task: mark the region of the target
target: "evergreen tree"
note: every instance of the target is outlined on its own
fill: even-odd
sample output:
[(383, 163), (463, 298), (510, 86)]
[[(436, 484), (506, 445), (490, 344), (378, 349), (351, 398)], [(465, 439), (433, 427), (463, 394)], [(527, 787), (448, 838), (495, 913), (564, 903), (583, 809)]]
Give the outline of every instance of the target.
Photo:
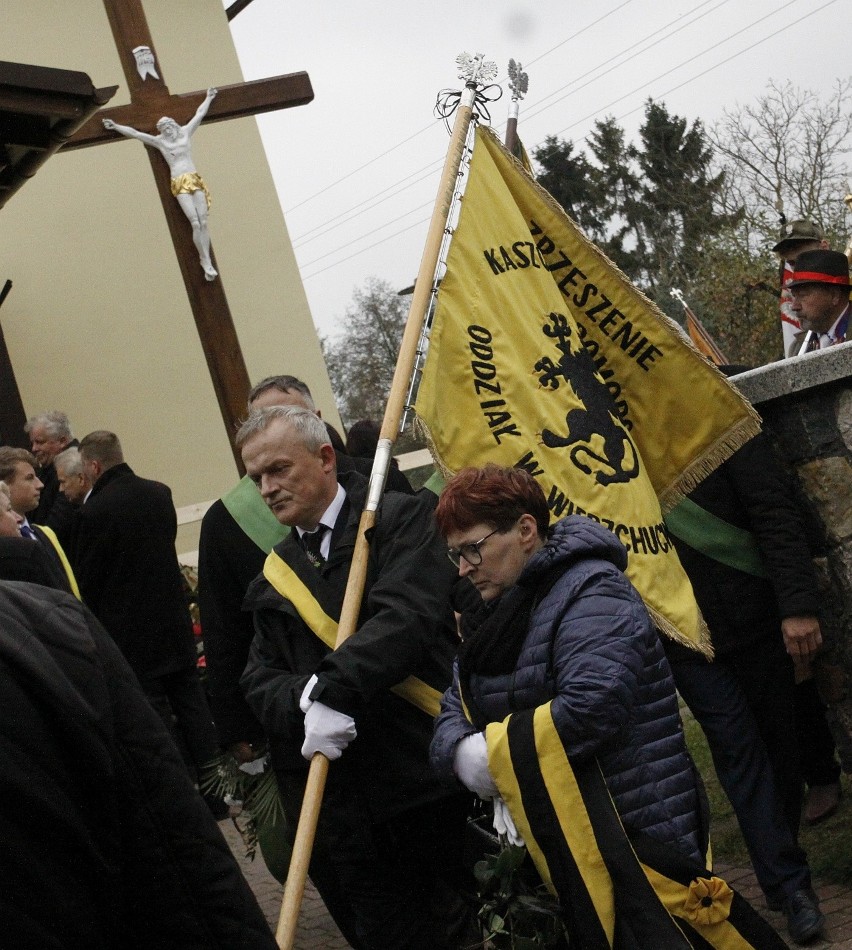
[(679, 314), (669, 300), (669, 289), (687, 283), (714, 239), (737, 222), (739, 211), (722, 211), (719, 198), (725, 183), (725, 171), (712, 169), (713, 147), (700, 121), (689, 124), (685, 118), (670, 114), (663, 104), (648, 101), (638, 144), (628, 143), (623, 129), (610, 117), (596, 122), (588, 142), (590, 157), (570, 143), (550, 137), (533, 154), (541, 170), (538, 181), (555, 197), (591, 238), (636, 284), (672, 314)]
[(590, 178), (593, 183), (596, 202), (596, 226), (588, 232), (590, 237), (634, 282), (640, 276), (646, 255), (645, 235), (639, 219), (640, 181), (635, 169), (633, 149), (626, 141), (625, 132), (611, 116), (596, 122), (589, 139), (589, 147), (595, 161), (591, 167)]
[(644, 233), (645, 271), (641, 280), (647, 290), (661, 305), (672, 287), (688, 284), (707, 252), (714, 238), (734, 225), (740, 216), (738, 208), (727, 214), (716, 210), (725, 175), (724, 171), (712, 172), (713, 149), (701, 122), (697, 119), (689, 127), (686, 119), (669, 113), (664, 105), (648, 100), (645, 119), (640, 131), (641, 146), (632, 152), (640, 170), (641, 198), (634, 209), (639, 229)]
[(560, 140), (555, 136), (548, 136), (542, 145), (533, 151), (533, 157), (539, 166), (538, 183), (550, 193), (568, 214), (587, 232), (595, 233), (600, 225), (597, 213), (597, 198), (591, 176), (591, 167), (582, 151), (575, 155), (573, 142)]

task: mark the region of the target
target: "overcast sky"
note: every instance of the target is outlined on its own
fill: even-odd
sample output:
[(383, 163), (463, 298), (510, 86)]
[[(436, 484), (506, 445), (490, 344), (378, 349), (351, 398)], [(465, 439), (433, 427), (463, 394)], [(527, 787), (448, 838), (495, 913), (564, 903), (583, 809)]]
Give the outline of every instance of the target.
[(258, 119), (318, 332), (330, 337), (339, 332), (354, 289), (374, 275), (399, 288), (410, 285), (417, 272), (449, 136), (432, 110), (441, 89), (461, 89), (455, 59), (460, 52), (481, 53), (497, 63), (504, 96), (491, 107), (492, 123), (502, 134), (508, 110), (507, 63), (513, 57), (529, 73), (529, 92), (521, 106), (520, 133), (529, 151), (551, 133), (581, 144), (596, 119), (612, 115), (635, 137), (648, 96), (665, 103), (670, 112), (711, 125), (727, 109), (755, 101), (771, 79), (827, 94), (836, 81), (852, 74), (849, 55), (850, 0), (605, 0), (597, 3), (454, 0), (312, 0), (306, 3), (255, 0), (230, 23), (246, 80), (303, 70), (309, 73), (316, 96), (313, 103)]

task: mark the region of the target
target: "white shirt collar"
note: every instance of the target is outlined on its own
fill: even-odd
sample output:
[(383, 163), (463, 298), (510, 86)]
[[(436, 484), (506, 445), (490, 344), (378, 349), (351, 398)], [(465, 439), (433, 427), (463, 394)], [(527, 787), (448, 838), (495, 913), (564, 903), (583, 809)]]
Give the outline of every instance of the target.
[[(319, 525), (323, 525), (329, 529), (326, 533), (322, 541), (320, 550), (323, 558), (327, 559), (330, 551), (331, 539), (331, 534), (346, 498), (346, 493), (342, 486), (338, 482), (336, 495), (331, 503), (320, 518)], [(306, 533), (305, 530), (297, 526), (296, 530), (300, 539)]]

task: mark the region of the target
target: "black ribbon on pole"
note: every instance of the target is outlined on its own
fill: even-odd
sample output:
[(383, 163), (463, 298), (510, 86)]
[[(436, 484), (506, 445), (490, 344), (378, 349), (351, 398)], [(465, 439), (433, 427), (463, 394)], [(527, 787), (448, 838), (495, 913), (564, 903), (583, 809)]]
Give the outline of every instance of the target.
[[(488, 104), (499, 100), (503, 93), (502, 87), (496, 84), (482, 85), (476, 84), (476, 90), (474, 100), (471, 107), (476, 119), (490, 125), (491, 119)], [(449, 134), (451, 129), (449, 120), (458, 108), (463, 93), (459, 90), (445, 89), (438, 93), (433, 111), (437, 118), (443, 118)]]

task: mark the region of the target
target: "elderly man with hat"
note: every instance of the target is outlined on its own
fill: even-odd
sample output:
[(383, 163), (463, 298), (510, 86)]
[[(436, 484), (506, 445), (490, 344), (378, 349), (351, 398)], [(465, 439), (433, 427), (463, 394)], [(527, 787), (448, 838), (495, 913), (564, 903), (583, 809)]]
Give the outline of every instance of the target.
[(829, 250), (819, 249), (803, 252), (796, 258), (794, 273), (787, 285), (792, 297), (791, 309), (801, 323), (802, 331), (795, 336), (798, 347), (794, 352), (799, 353), (808, 332), (812, 334), (808, 341), (807, 349), (824, 349), (850, 339), (849, 263), (844, 253)]
[(787, 284), (792, 277), (798, 256), (804, 252), (821, 249), (828, 249), (829, 245), (818, 225), (807, 219), (798, 219), (784, 224), (778, 241), (772, 249), (780, 258), (780, 270), (781, 292), (780, 305), (784, 351), (786, 357), (797, 355), (802, 344), (796, 341), (795, 335), (802, 329), (797, 316), (792, 310), (792, 299)]

